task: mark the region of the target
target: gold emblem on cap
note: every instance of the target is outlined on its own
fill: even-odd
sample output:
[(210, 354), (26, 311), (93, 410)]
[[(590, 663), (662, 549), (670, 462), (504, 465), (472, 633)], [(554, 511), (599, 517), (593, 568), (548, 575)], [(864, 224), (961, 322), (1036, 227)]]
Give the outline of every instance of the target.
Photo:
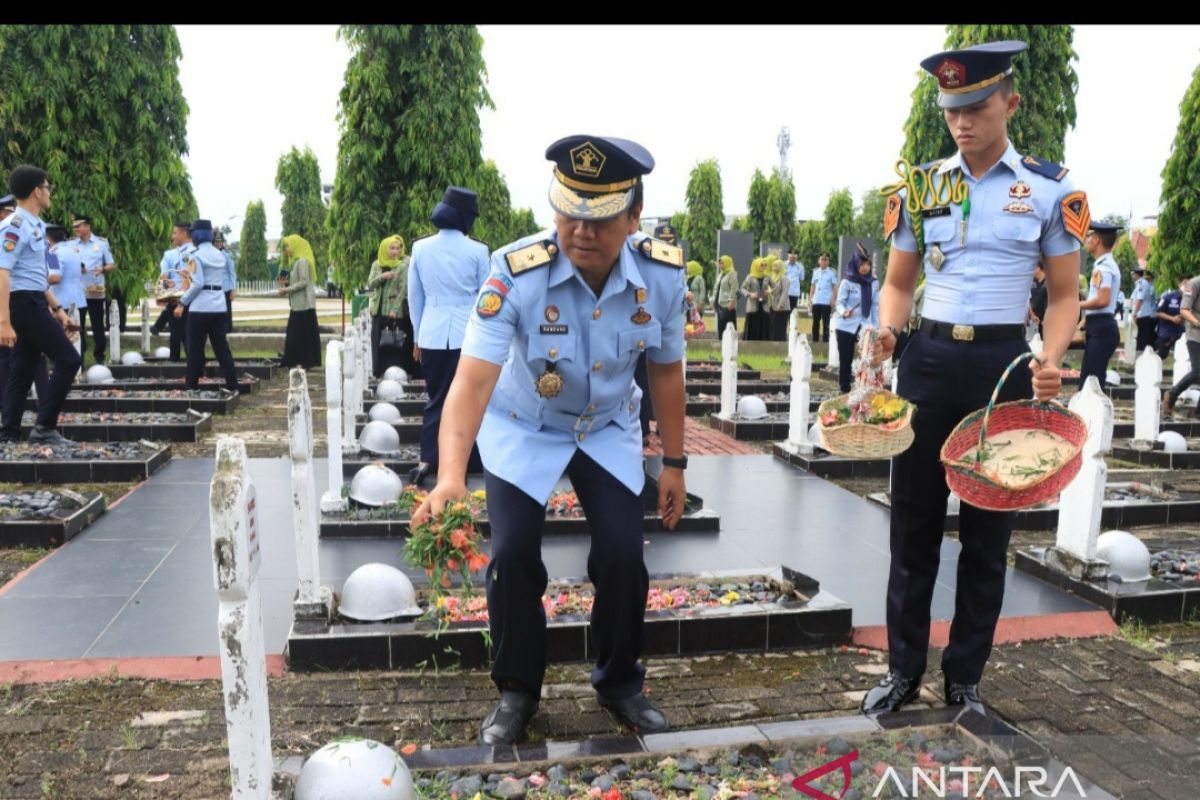
[(547, 322), (554, 323), (558, 321), (559, 317), (559, 309), (554, 305), (548, 305), (545, 309), (545, 318)]
[(645, 288), (637, 288), (635, 291), (635, 298), (636, 302), (640, 305), (645, 303), (647, 299), (647, 292)]
[(564, 384), (562, 377), (549, 366), (538, 378), (536, 382), (536, 390), (537, 394), (545, 398), (553, 398), (558, 396), (562, 391)]
[(572, 168), (575, 174), (593, 177), (599, 177), (607, 160), (606, 156), (593, 144), (587, 141), (570, 150)]

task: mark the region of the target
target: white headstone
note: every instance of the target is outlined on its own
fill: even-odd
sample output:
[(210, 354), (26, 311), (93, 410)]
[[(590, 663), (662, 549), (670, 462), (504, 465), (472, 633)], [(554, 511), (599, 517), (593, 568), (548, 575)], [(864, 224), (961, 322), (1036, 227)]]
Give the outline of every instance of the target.
[(343, 445), (345, 452), (356, 453), (359, 448), (355, 428), (357, 410), (356, 395), (361, 402), (362, 392), (357, 379), (358, 359), (357, 335), (352, 326), (346, 326), (343, 348), (343, 380), (342, 403)]
[(121, 339), (119, 306), (115, 300), (111, 300), (108, 305), (109, 310), (108, 317), (109, 328), (108, 333), (108, 344), (109, 364), (121, 364)]
[(808, 440), (811, 385), (812, 353), (806, 336), (802, 334), (796, 340), (791, 369), (789, 416), (788, 448), (798, 453), (808, 454), (812, 453), (812, 443)]
[(260, 542), (256, 518), (255, 488), (247, 472), (245, 443), (239, 438), (220, 437), (216, 450), (216, 469), (210, 487), (210, 525), (214, 562), (214, 579), (219, 601), (218, 631), (233, 799), (267, 800), (271, 797), (273, 767), (267, 685), (266, 657), (260, 594), (256, 579), (261, 561)]
[(141, 324), (140, 328), (141, 338), (141, 352), (146, 353), (151, 352), (151, 334), (150, 330), (151, 326), (150, 320), (151, 312), (151, 306), (148, 298), (143, 298), (141, 302)]
[(373, 360), (374, 354), (371, 344), (371, 321), (369, 304), (365, 304), (360, 313), (359, 322), (359, 338), (364, 368), (363, 372), (364, 377), (373, 375)]
[(1191, 371), (1190, 357), (1186, 345), (1186, 337), (1182, 336), (1176, 341), (1173, 352), (1174, 360), (1172, 379), (1172, 384), (1177, 384)]
[(298, 589), (294, 604), (295, 618), (329, 618), (332, 606), (332, 595), (330, 590), (320, 584), (318, 521), (312, 458), (313, 447), (312, 412), (305, 371), (297, 367), (289, 372), (288, 414), (293, 510), (293, 526), (296, 538)]
[(792, 363), (799, 334), (798, 327), (798, 309), (793, 309), (789, 315), (787, 326), (787, 363)]
[(1029, 344), (1030, 350), (1032, 353), (1037, 354), (1043, 350), (1044, 344), (1040, 334), (1035, 333)]
[(1135, 425), (1134, 440), (1152, 442), (1156, 440), (1159, 432), (1161, 419), (1161, 391), (1160, 386), (1163, 375), (1163, 361), (1152, 348), (1147, 346), (1142, 355), (1137, 358), (1135, 366)]
[[(83, 325), (83, 315), (78, 307), (72, 305), (70, 312), (70, 316), (73, 324), (76, 328), (73, 344), (77, 352), (82, 356), (83, 336), (82, 337)], [(77, 381), (82, 374), (82, 369), (76, 376)]]
[(736, 412), (737, 392), (737, 373), (738, 339), (736, 328), (733, 323), (728, 323), (722, 335), (721, 399), (718, 417), (722, 419), (731, 419)]
[(339, 340), (331, 340), (327, 345), (326, 351), (325, 368), (327, 443), (327, 489), (321, 499), (320, 510), (324, 513), (344, 511), (349, 503), (342, 496), (342, 488), (344, 480), (342, 459), (343, 445), (342, 414), (343, 381), (341, 364), (343, 343)]
[(1061, 494), (1056, 544), (1058, 549), (1087, 564), (1095, 562), (1107, 474), (1104, 455), (1111, 447), (1113, 420), (1113, 408), (1111, 400), (1101, 389), (1095, 376), (1090, 376), (1083, 387), (1070, 401), (1069, 408), (1083, 417), (1088, 426), (1088, 436), (1082, 448), (1082, 464), (1078, 474)]
[[(828, 347), (827, 368), (832, 371), (837, 371), (840, 367), (840, 361), (841, 355), (839, 351), (837, 336), (835, 330), (827, 330), (828, 342)], [(846, 356), (852, 358), (852, 353)], [(827, 322), (827, 328), (831, 326)]]
[(1136, 341), (1137, 337), (1134, 318), (1132, 313), (1125, 314), (1124, 334), (1125, 338), (1124, 345), (1124, 353), (1126, 363), (1133, 364), (1138, 357), (1136, 351)]

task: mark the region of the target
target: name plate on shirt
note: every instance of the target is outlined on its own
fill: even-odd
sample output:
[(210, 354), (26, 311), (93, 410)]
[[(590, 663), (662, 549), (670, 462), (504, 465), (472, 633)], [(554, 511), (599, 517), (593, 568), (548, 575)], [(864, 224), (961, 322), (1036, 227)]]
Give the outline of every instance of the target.
[(949, 206), (943, 206), (939, 207), (924, 209), (920, 212), (923, 218), (931, 218), (951, 215), (951, 210)]
[(547, 334), (560, 335), (568, 333), (568, 325), (542, 324), (540, 327), (540, 334)]

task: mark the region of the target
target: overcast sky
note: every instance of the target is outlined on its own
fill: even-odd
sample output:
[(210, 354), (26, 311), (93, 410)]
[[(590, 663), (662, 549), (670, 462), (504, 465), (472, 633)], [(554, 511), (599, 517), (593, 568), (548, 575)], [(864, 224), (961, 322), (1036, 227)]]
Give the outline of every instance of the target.
[[(865, 190), (892, 181), (920, 60), (941, 49), (945, 34), (942, 26), (720, 26), (562, 27), (482, 26), (488, 88), (497, 109), (481, 111), (484, 157), (494, 160), (506, 179), (515, 205), (530, 207), (541, 225), (551, 220), (546, 197), (552, 167), (542, 154), (551, 141), (572, 133), (609, 134), (637, 140), (651, 151), (658, 164), (647, 182), (645, 217), (683, 211), (688, 174), (697, 161), (715, 156), (721, 165), (725, 213), (744, 214), (747, 190), (755, 167), (767, 172), (780, 161), (775, 139), (783, 125), (791, 129), (789, 160), (795, 178), (799, 218), (821, 218), (830, 190), (848, 186), (859, 204)], [(290, 28), (283, 49), (278, 26), (180, 26), (182, 87), (189, 106), (187, 163), (201, 214), (231, 226), (237, 239), (247, 201), (265, 201), (269, 238), (279, 236), (281, 196), (273, 189), (277, 159), (288, 148), (310, 146), (318, 158), (324, 183), (333, 183), (338, 137), (338, 98), (350, 52), (330, 25)], [(1077, 26), (1077, 128), (1067, 133), (1065, 161), (1077, 185), (1088, 192), (1093, 216), (1133, 213), (1135, 226), (1157, 212), (1162, 171), (1176, 131), (1180, 103), (1200, 58), (1200, 26)], [(554, 53), (597, 53), (623, 38), (630, 43), (624, 61), (559, 63)]]

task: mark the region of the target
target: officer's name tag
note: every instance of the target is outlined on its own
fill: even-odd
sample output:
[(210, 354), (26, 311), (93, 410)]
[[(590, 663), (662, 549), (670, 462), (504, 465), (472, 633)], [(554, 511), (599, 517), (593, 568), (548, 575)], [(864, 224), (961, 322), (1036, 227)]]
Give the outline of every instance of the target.
[(941, 206), (932, 208), (924, 209), (920, 212), (923, 218), (932, 218), (952, 215), (951, 214), (951, 210), (949, 206)]
[(540, 327), (540, 334), (546, 334), (559, 335), (568, 333), (568, 325), (546, 324), (542, 324)]

